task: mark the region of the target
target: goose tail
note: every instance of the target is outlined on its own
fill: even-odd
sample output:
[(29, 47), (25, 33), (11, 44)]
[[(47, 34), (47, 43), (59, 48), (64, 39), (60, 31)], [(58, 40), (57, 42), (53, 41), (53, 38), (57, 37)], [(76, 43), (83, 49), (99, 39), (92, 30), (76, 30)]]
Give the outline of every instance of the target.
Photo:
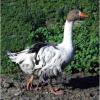
[(10, 58), (12, 62), (16, 62), (18, 55), (17, 53), (13, 53), (9, 51), (7, 51), (7, 54), (9, 58)]

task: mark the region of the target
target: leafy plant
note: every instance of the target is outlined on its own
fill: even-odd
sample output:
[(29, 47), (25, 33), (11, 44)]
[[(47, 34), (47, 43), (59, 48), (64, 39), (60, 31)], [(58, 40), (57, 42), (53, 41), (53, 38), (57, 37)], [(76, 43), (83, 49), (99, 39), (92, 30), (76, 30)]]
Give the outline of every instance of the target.
[(67, 70), (72, 73), (78, 71), (89, 72), (93, 73), (94, 72), (98, 73), (99, 67), (99, 61), (98, 57), (99, 51), (99, 11), (99, 5), (98, 0), (48, 0), (16, 0), (18, 1), (12, 0), (13, 1), (7, 0), (2, 0), (1, 3), (1, 21), (2, 19), (1, 26), (1, 33), (2, 31), (1, 38), (1, 72), (4, 73), (12, 73), (17, 72), (19, 68), (9, 60), (6, 54), (6, 51), (11, 51), (16, 52), (25, 49), (25, 47), (29, 46), (34, 43), (38, 41), (41, 41), (55, 43), (59, 43), (62, 41), (63, 33), (63, 26), (66, 19), (67, 13), (72, 9), (76, 9), (76, 8), (88, 13), (89, 14), (89, 18), (87, 20), (75, 25), (74, 29), (73, 29), (75, 34), (74, 35), (73, 42), (75, 45), (75, 56), (72, 62), (67, 66), (66, 67)]

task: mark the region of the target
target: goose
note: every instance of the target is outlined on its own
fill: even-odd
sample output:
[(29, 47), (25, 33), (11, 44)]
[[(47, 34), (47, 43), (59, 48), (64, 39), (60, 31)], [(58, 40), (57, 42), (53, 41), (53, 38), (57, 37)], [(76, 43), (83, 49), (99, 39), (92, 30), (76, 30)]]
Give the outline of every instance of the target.
[(14, 62), (20, 66), (21, 70), (27, 74), (30, 74), (31, 76), (27, 83), (27, 89), (31, 89), (32, 87), (32, 83), (36, 76), (38, 77), (40, 83), (44, 83), (48, 80), (50, 79), (50, 86), (49, 88), (50, 92), (56, 95), (61, 94), (64, 92), (60, 90), (57, 90), (54, 86), (53, 88), (52, 82), (52, 78), (55, 77), (59, 77), (62, 73), (67, 64), (71, 61), (74, 55), (74, 50), (72, 38), (73, 34), (73, 30), (72, 32), (73, 26), (75, 21), (87, 18), (89, 16), (85, 13), (84, 13), (77, 9), (73, 9), (75, 10), (72, 10), (68, 13), (66, 21), (64, 27), (64, 36), (62, 42), (56, 45), (48, 43), (39, 42), (34, 44), (30, 47), (22, 51), (16, 53), (8, 52), (7, 53), (8, 57), (10, 58), (12, 62)]

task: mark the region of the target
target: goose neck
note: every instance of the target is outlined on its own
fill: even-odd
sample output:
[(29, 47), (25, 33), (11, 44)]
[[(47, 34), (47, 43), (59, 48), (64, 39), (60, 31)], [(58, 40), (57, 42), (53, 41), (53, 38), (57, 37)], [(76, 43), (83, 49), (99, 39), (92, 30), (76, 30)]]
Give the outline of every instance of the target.
[(72, 21), (68, 21), (66, 20), (64, 28), (64, 33), (63, 42), (62, 43), (65, 48), (70, 49), (72, 48), (72, 34), (73, 22)]

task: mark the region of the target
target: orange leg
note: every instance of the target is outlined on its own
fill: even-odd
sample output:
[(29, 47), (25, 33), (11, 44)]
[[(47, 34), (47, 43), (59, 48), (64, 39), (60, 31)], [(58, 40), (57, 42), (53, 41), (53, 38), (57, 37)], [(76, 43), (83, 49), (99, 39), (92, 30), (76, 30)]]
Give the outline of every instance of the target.
[(64, 91), (60, 89), (56, 89), (53, 87), (49, 87), (50, 92), (55, 95), (61, 95), (65, 92)]
[(56, 95), (60, 95), (64, 93), (64, 91), (59, 88), (53, 87), (51, 83), (52, 82), (52, 78), (50, 81), (49, 91), (53, 94)]
[(33, 86), (32, 82), (34, 77), (33, 74), (29, 80), (28, 79), (27, 86), (27, 90), (32, 90), (32, 84)]

